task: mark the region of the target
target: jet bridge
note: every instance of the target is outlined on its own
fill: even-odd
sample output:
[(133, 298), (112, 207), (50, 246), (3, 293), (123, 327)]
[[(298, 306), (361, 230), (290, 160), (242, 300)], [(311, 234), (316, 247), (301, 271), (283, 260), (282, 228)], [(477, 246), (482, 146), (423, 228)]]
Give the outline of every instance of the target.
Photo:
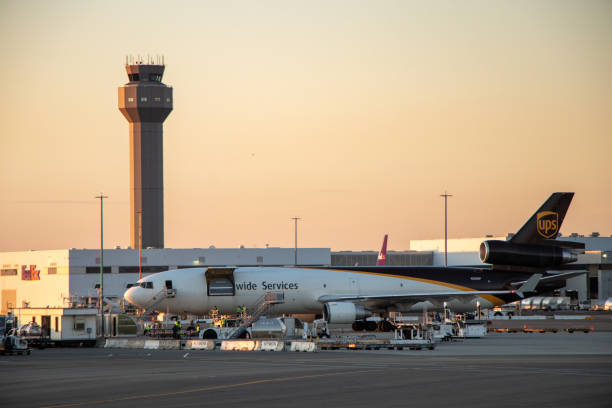
[(205, 273), (207, 288), (207, 296), (234, 296), (235, 294), (234, 275), (233, 275), (235, 268), (208, 268)]

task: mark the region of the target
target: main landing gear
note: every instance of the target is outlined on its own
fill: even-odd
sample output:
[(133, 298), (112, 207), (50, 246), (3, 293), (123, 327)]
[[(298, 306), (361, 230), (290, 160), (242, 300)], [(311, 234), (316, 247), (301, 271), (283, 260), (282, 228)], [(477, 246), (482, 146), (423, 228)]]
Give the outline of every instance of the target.
[(386, 320), (381, 320), (377, 322), (369, 320), (360, 320), (353, 322), (352, 327), (353, 331), (371, 331), (390, 332), (395, 330), (395, 325), (389, 321), (385, 319)]

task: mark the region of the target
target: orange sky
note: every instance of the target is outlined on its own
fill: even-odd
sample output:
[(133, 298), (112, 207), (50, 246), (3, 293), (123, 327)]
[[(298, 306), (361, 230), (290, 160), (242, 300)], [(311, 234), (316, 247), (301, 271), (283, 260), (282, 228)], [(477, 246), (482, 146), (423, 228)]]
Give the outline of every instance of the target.
[(467, 237), (514, 232), (553, 190), (577, 192), (561, 232), (612, 234), (612, 171), (609, 165), (612, 143), (612, 3), (608, 1), (422, 1), (249, 2), (160, 2), (4, 1), (0, 3), (0, 74), (4, 82), (0, 107), (0, 251), (99, 246), (99, 208), (94, 196), (102, 191), (110, 197), (105, 205), (105, 247), (129, 245), (129, 168), (128, 124), (117, 108), (117, 87), (128, 81), (123, 66), (126, 55), (164, 54), (167, 64), (164, 82), (174, 87), (174, 109), (164, 126), (165, 226), (167, 247), (293, 246), (293, 216), (300, 215), (300, 245), (358, 250), (379, 248), (384, 233), (390, 233), (389, 250), (407, 250), (410, 240), (443, 237), (443, 201), (438, 195), (449, 190), (449, 237)]

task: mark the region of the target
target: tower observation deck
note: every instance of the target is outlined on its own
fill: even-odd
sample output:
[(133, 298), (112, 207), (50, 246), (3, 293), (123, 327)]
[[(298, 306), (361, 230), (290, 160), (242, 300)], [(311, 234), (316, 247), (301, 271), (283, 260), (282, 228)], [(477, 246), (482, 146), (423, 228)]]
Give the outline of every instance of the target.
[[(118, 89), (118, 107), (129, 123), (130, 149), (130, 240), (132, 248), (146, 247), (164, 248), (163, 163), (163, 123), (173, 108), (173, 89), (161, 82), (165, 67), (164, 63), (139, 62), (129, 63), (125, 66), (130, 81)], [(142, 242), (139, 242), (139, 233), (142, 233)], [(140, 224), (142, 218), (142, 231)]]

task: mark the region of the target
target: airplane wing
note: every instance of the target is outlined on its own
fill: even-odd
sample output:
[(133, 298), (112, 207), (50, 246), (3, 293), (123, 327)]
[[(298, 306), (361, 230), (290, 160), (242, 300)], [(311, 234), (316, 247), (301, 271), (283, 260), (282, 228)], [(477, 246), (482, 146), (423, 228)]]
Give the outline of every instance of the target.
[[(576, 271), (568, 272), (551, 275), (544, 277), (539, 280), (539, 283), (545, 284), (564, 280), (584, 274), (588, 272), (587, 270), (578, 270)], [(518, 286), (522, 285), (526, 283), (526, 281), (520, 281), (516, 282), (512, 282), (511, 285), (514, 286)]]
[(522, 282), (521, 287), (515, 290), (468, 291), (454, 291), (409, 293), (393, 294), (383, 294), (369, 295), (365, 294), (355, 295), (348, 294), (328, 295), (323, 295), (318, 299), (321, 303), (336, 302), (348, 302), (364, 304), (370, 306), (379, 306), (399, 303), (410, 304), (415, 304), (419, 302), (428, 301), (435, 304), (440, 304), (445, 301), (458, 300), (465, 302), (475, 298), (487, 295), (501, 295), (514, 294), (522, 298), (525, 292), (532, 292), (538, 284), (542, 276), (541, 274), (534, 274), (526, 281)]

